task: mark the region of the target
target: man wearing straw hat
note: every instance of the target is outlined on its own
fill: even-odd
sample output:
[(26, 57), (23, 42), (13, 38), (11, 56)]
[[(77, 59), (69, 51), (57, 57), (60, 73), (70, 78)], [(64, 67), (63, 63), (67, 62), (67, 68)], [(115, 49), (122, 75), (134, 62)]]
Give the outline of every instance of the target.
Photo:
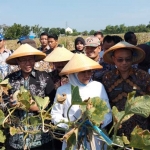
[[(29, 90), (32, 96), (38, 96), (43, 97), (48, 96), (52, 102), (53, 99), (55, 94), (54, 85), (52, 80), (49, 75), (45, 72), (39, 71), (34, 69), (34, 66), (35, 62), (39, 61), (45, 58), (47, 56), (44, 53), (27, 44), (23, 44), (10, 56), (6, 59), (6, 63), (10, 64), (11, 65), (17, 65), (22, 69), (18, 71), (13, 73), (8, 76), (10, 84), (11, 84), (10, 98), (10, 100), (8, 96), (8, 100), (10, 107), (13, 107), (17, 105), (17, 101), (12, 96), (15, 92), (15, 91), (19, 90), (22, 85), (25, 89)], [(14, 136), (10, 136), (9, 140), (10, 148), (11, 150), (16, 149), (22, 149), (25, 147), (29, 149), (35, 148), (41, 150), (46, 150), (49, 145), (50, 147), (50, 135), (47, 133), (43, 133), (39, 134), (35, 134), (33, 139), (30, 138), (33, 136), (28, 136), (24, 142), (24, 135), (22, 134), (15, 134)], [(36, 104), (36, 103), (30, 107), (30, 110), (28, 114), (30, 116), (36, 115), (37, 114), (39, 110)], [(20, 119), (21, 120), (23, 120), (25, 116), (24, 117), (25, 114), (23, 110), (19, 109), (17, 109), (15, 113)], [(35, 100), (31, 100), (31, 102), (33, 101)]]
[(49, 62), (54, 64), (55, 69), (51, 72), (50, 71), (50, 76), (51, 76), (55, 86), (55, 90), (56, 89), (60, 86), (68, 82), (68, 77), (64, 75), (65, 76), (59, 76), (59, 74), (64, 66), (65, 66), (68, 61), (72, 58), (74, 54), (65, 48), (63, 47), (56, 47), (58, 48), (54, 48), (56, 49), (50, 53), (44, 60), (44, 61)]
[[(109, 97), (111, 106), (115, 106), (117, 107), (119, 111), (123, 111), (125, 108), (125, 104), (127, 100), (127, 94), (133, 91), (136, 91), (136, 96), (141, 96), (146, 94), (150, 94), (150, 77), (148, 73), (142, 70), (131, 67), (133, 64), (137, 64), (143, 60), (145, 56), (145, 52), (141, 49), (140, 48), (123, 41), (120, 42), (109, 49), (104, 53), (103, 58), (105, 62), (110, 64), (114, 64), (118, 67), (117, 68), (104, 74), (102, 83), (103, 83), (105, 87)], [(122, 124), (122, 126), (119, 130), (117, 134), (122, 135), (123, 132), (128, 138), (131, 136), (129, 136), (132, 131), (136, 125), (138, 125), (142, 128), (145, 129), (149, 129), (149, 124), (148, 119), (142, 117), (137, 115), (132, 116), (129, 120)]]
[[(54, 83), (55, 89), (56, 89), (62, 85), (66, 84), (67, 82), (68, 84), (68, 77), (66, 75), (60, 76), (59, 75), (59, 74), (68, 61), (74, 56), (74, 54), (65, 48), (63, 47), (56, 47), (58, 48), (54, 48), (56, 49), (54, 50), (48, 55), (47, 56), (44, 60), (44, 61), (49, 62), (54, 64), (55, 69), (51, 72), (49, 73), (52, 78), (52, 79)], [(63, 143), (58, 140), (54, 139), (53, 142), (54, 140), (55, 149), (61, 149), (62, 145), (62, 144)], [(59, 131), (55, 131), (56, 135), (56, 136), (63, 135), (64, 133), (64, 132), (57, 130)]]

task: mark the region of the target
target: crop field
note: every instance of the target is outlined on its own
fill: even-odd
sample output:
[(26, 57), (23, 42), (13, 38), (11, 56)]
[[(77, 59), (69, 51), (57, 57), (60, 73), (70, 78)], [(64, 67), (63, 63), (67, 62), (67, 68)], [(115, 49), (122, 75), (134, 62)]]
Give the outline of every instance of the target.
[[(59, 44), (63, 44), (64, 46), (65, 47), (70, 50), (74, 50), (74, 41), (76, 37), (74, 36), (66, 36), (64, 37), (59, 37)], [(138, 40), (138, 44), (145, 43), (145, 42), (149, 42), (150, 40), (150, 33), (137, 33), (136, 35)], [(19, 47), (19, 43), (18, 45), (17, 42), (19, 40), (10, 40), (6, 41), (6, 46), (8, 49), (12, 49), (14, 50), (18, 48)], [(38, 48), (40, 45), (39, 39), (34, 39), (37, 45)], [(124, 34), (116, 34), (114, 35), (118, 35), (123, 38)], [(87, 36), (83, 36), (84, 40)]]

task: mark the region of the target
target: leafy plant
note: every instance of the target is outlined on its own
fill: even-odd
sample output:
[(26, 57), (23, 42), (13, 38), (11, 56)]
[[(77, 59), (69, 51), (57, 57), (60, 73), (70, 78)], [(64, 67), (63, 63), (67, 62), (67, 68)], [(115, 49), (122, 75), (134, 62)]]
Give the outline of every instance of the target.
[[(114, 106), (112, 109), (113, 121), (113, 125), (111, 130), (114, 129), (114, 134), (110, 139), (107, 133), (97, 127), (103, 122), (105, 114), (109, 112), (106, 103), (98, 97), (94, 97), (83, 100), (80, 95), (78, 87), (71, 86), (71, 92), (72, 96), (71, 105), (68, 110), (67, 114), (69, 122), (62, 122), (67, 124), (69, 128), (66, 133), (62, 138), (56, 137), (53, 133), (54, 130), (58, 129), (57, 125), (52, 125), (51, 122), (52, 116), (51, 118), (50, 111), (53, 106), (57, 103), (63, 104), (67, 98), (65, 93), (62, 95), (57, 95), (57, 101), (49, 109), (47, 107), (50, 101), (48, 97), (43, 98), (36, 96), (32, 97), (29, 91), (22, 87), (14, 93), (14, 99), (18, 100), (15, 107), (10, 108), (5, 105), (2, 98), (2, 93), (8, 94), (8, 90), (11, 88), (7, 80), (0, 82), (1, 105), (0, 103), (1, 108), (0, 113), (0, 142), (4, 143), (6, 139), (4, 129), (9, 128), (10, 133), (12, 136), (21, 132), (25, 133), (24, 140), (28, 134), (33, 134), (40, 133), (41, 131), (45, 132), (49, 132), (55, 138), (60, 140), (64, 140), (67, 142), (67, 146), (66, 150), (70, 150), (74, 148), (75, 144), (78, 148), (82, 145), (83, 148), (86, 148), (85, 141), (91, 142), (92, 140), (93, 132), (97, 133), (101, 141), (105, 141), (113, 150), (113, 145), (117, 145), (119, 150), (121, 148), (130, 149), (125, 146), (146, 150), (150, 149), (150, 141), (149, 143), (150, 136), (150, 132), (147, 130), (143, 130), (137, 126), (135, 128), (131, 134), (131, 140), (129, 141), (125, 135), (119, 136), (118, 137), (117, 132), (122, 123), (124, 123), (131, 117), (135, 114), (145, 117), (149, 117), (150, 111), (149, 106), (150, 108), (150, 100), (149, 102), (150, 96), (147, 95), (135, 97), (135, 92), (129, 93), (127, 99), (124, 111), (120, 111)], [(35, 116), (27, 116), (22, 120), (13, 114), (16, 109), (21, 109), (28, 113), (30, 109), (30, 107), (36, 103), (39, 109), (39, 113)], [(73, 105), (79, 105), (81, 113), (79, 117), (72, 123), (69, 119), (69, 111)], [(23, 130), (23, 126), (27, 126), (28, 128), (35, 126), (39, 126), (37, 125), (42, 125), (42, 130)], [(35, 102), (31, 101), (34, 98)], [(12, 126), (16, 124), (19, 126)], [(93, 148), (92, 144), (90, 148)]]

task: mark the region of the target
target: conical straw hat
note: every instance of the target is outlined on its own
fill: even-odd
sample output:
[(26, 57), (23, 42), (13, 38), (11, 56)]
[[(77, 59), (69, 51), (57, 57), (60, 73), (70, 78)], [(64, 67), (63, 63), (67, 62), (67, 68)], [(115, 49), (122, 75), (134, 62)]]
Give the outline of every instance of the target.
[(71, 59), (74, 55), (74, 53), (70, 52), (70, 51), (63, 47), (58, 47), (54, 49), (44, 60), (44, 61), (51, 62), (58, 62), (67, 61)]
[(36, 49), (28, 44), (22, 44), (19, 48), (15, 50), (13, 54), (9, 56), (6, 60), (6, 64), (7, 63), (11, 65), (17, 65), (16, 57), (17, 58), (19, 58), (20, 57), (33, 55), (35, 56), (35, 60), (36, 62), (42, 60), (46, 57), (46, 54), (42, 52), (41, 51)]
[(128, 49), (132, 51), (133, 53), (132, 60), (132, 64), (137, 64), (142, 61), (145, 57), (145, 52), (140, 48), (128, 43), (124, 41), (122, 41), (118, 43), (110, 48), (104, 52), (103, 59), (104, 61), (110, 64), (114, 64), (113, 59), (112, 61), (113, 52), (119, 49)]
[(80, 54), (76, 53), (72, 58), (65, 66), (60, 73), (60, 75), (65, 75), (79, 72), (87, 70), (100, 69), (103, 67), (98, 63), (90, 58), (89, 58), (83, 54)]

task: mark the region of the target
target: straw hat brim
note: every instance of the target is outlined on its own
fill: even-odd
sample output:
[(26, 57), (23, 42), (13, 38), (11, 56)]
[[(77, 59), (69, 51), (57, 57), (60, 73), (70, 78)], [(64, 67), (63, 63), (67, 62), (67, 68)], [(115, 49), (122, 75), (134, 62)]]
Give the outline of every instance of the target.
[(119, 42), (119, 43), (113, 46), (109, 49), (104, 52), (103, 58), (104, 62), (108, 63), (109, 64), (114, 64), (112, 57), (114, 52), (115, 51), (120, 49), (124, 49), (131, 50), (133, 53), (132, 60), (132, 64), (137, 64), (142, 61), (143, 61), (143, 60), (145, 57), (145, 52), (140, 48), (130, 44), (126, 42)]
[(44, 61), (51, 62), (58, 62), (69, 61), (74, 55), (75, 54), (71, 52), (65, 48), (61, 47), (58, 47), (54, 49), (44, 60)]
[(100, 64), (89, 58), (83, 54), (80, 54), (76, 53), (72, 58), (65, 66), (62, 70), (59, 75), (66, 75), (70, 74), (84, 71), (88, 70), (92, 70), (99, 69), (103, 68)]
[(6, 63), (12, 65), (18, 65), (16, 59), (17, 58), (27, 56), (35, 56), (35, 62), (42, 60), (46, 57), (46, 54), (36, 49), (28, 44), (24, 44), (22, 45), (17, 49), (15, 50), (13, 54), (12, 54), (6, 59)]

